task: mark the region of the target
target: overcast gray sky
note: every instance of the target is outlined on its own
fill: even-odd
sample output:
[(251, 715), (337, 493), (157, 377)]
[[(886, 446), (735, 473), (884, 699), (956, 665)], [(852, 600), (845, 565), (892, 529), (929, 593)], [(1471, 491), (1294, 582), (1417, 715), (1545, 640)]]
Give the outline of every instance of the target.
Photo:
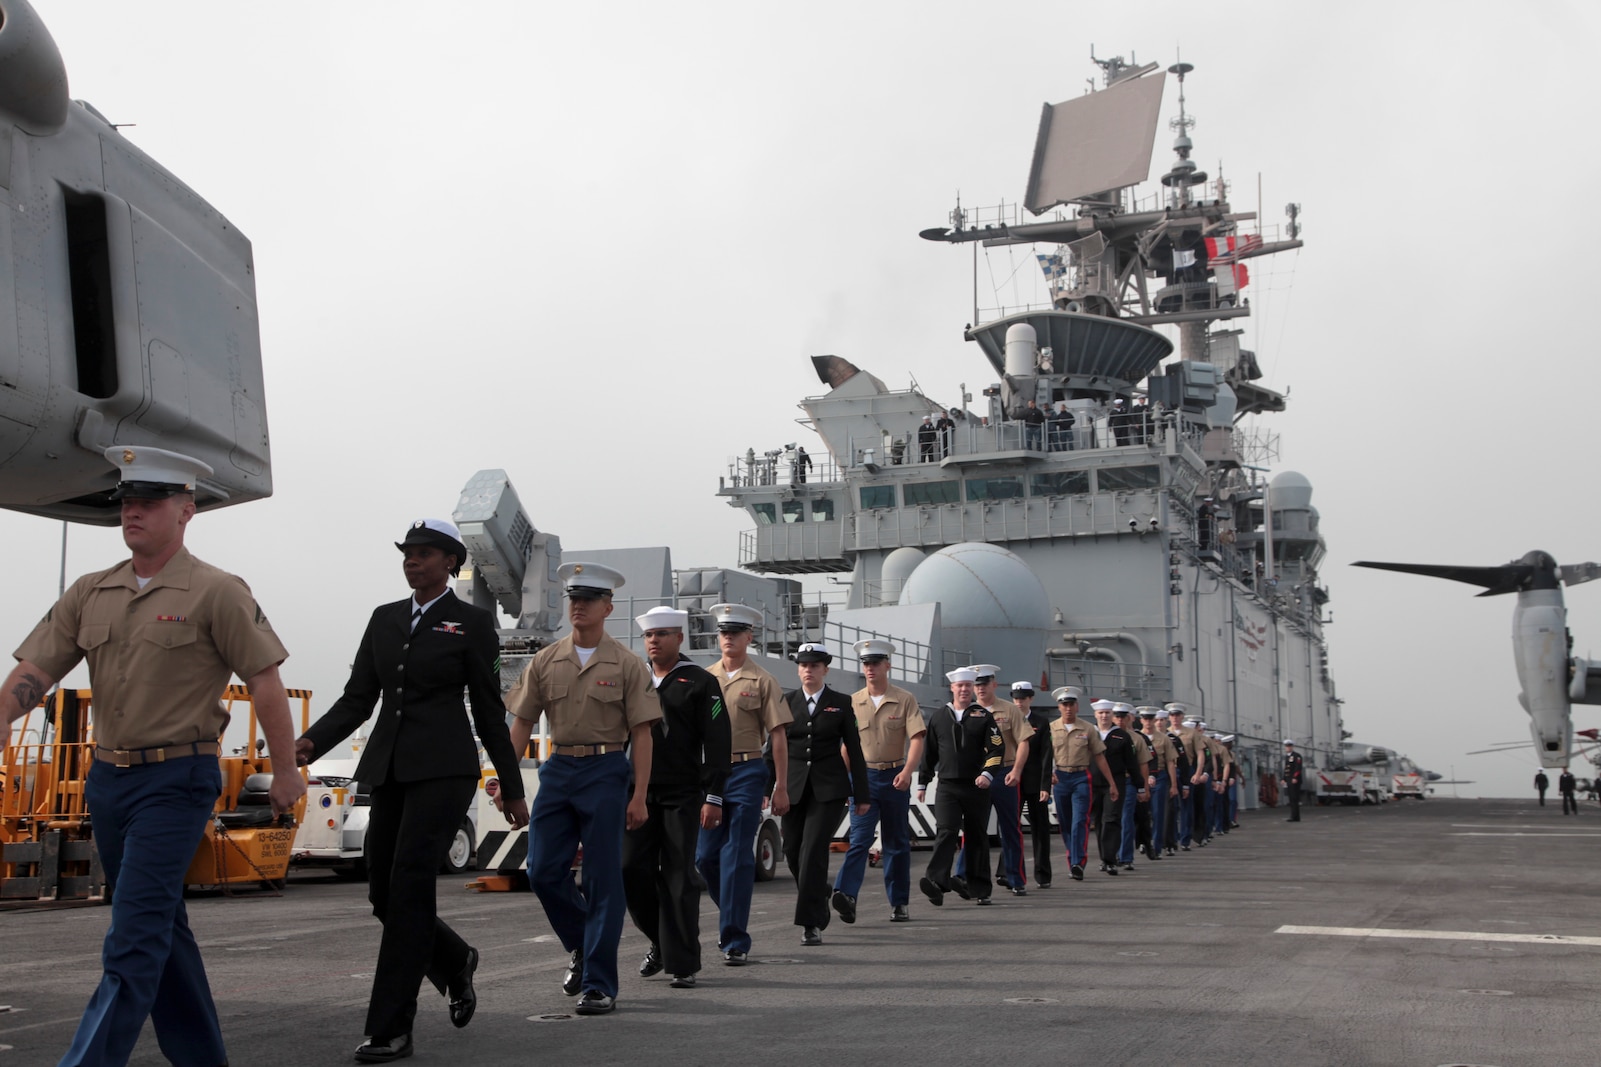
[[(330, 3), (311, 5), (33, 0), (63, 52), (72, 88), (231, 219), (254, 243), (276, 490), (272, 499), (199, 517), (188, 542), (200, 557), (246, 576), (291, 652), (284, 678), (332, 702), (373, 605), (406, 595), (393, 543), (414, 517), (448, 514), (472, 472), (505, 467), (535, 523), (572, 549), (667, 543), (676, 566), (733, 566), (745, 518), (712, 496), (731, 455), (796, 440), (797, 399), (824, 391), (805, 357), (835, 352), (898, 387), (912, 379), (944, 403), (993, 376), (961, 330), (971, 317), (970, 253), (918, 240), (952, 208), (1021, 198), (1041, 103), (1076, 97), (1094, 72), (1088, 51), (1196, 65), (1186, 90), (1200, 166), (1231, 181), (1233, 202), (1278, 221), (1289, 200), (1303, 205), (1304, 250), (1253, 262), (1251, 342), (1273, 387), (1291, 390), (1291, 410), (1259, 424), (1282, 435), (1279, 463), (1310, 478), (1329, 548), (1330, 657), (1350, 731), (1498, 796), (1528, 791), (1534, 755), (1465, 756), (1484, 743), (1527, 738), (1509, 646), (1512, 597), (1476, 600), (1469, 586), (1347, 567), (1355, 559), (1495, 564), (1541, 547), (1565, 563), (1601, 558), (1595, 485), (1594, 263), (1601, 239), (1592, 205), (1601, 147), (1585, 121), (1601, 24), (1596, 5), (1538, 0), (1522, 4), (1052, 3)], [(61, 524), (0, 512), (0, 537), (13, 559), (0, 645), (12, 650), (55, 596)], [(1045, 299), (1027, 250), (996, 250), (980, 260), (981, 304)], [(125, 554), (115, 530), (71, 529), (68, 575), (109, 565)], [(1568, 594), (1577, 652), (1601, 654), (1601, 582)], [(1577, 708), (1577, 726), (1601, 725), (1601, 709)], [(1153, 170), (1172, 158), (1164, 124)], [(1162, 116), (1177, 112), (1171, 78)]]

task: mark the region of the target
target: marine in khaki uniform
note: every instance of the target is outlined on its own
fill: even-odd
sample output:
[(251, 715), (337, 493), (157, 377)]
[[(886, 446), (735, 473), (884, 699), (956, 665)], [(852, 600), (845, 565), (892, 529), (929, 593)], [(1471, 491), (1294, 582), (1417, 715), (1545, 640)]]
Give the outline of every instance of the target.
[(1190, 718), (1188, 706), (1180, 702), (1166, 704), (1170, 719), (1170, 732), (1174, 734), (1182, 745), (1189, 764), (1189, 779), (1181, 784), (1188, 789), (1188, 796), (1184, 799), (1179, 821), (1178, 834), (1179, 845), (1182, 851), (1189, 851), (1192, 841), (1199, 847), (1205, 843), (1204, 816), (1204, 797), (1210, 790), (1210, 764), (1209, 753), (1202, 734), (1196, 727), (1196, 720)]
[(786, 731), (781, 728), (793, 720), (779, 684), (770, 674), (747, 659), (748, 649), (764, 619), (762, 610), (739, 604), (718, 604), (709, 609), (718, 628), (721, 659), (708, 669), (721, 686), (731, 728), (731, 764), (723, 795), (722, 825), (700, 833), (695, 861), (719, 914), (719, 944), (726, 966), (744, 966), (751, 946), (748, 924), (754, 881), (754, 844), (761, 823), (768, 776), (761, 749), (769, 736), (776, 776), (771, 809), (776, 817), (788, 811), (788, 752)]
[[(569, 996), (582, 995), (575, 1011), (593, 1016), (613, 1011), (618, 990), (617, 951), (626, 912), (621, 853), (624, 831), (645, 824), (653, 749), (652, 726), (662, 715), (648, 666), (605, 632), (605, 619), (613, 612), (612, 592), (625, 583), (621, 573), (596, 563), (569, 563), (557, 570), (566, 592), (571, 633), (537, 653), (507, 696), (507, 707), (514, 717), (511, 735), (516, 752), (523, 754), (539, 718), (547, 717), (554, 751), (540, 768), (540, 787), (530, 814), (528, 867), (530, 886), (539, 899), (555, 933), (572, 956), (562, 989)], [(582, 844), (584, 889), (580, 894), (569, 867)]]
[(1153, 752), (1154, 772), (1150, 778), (1150, 839), (1146, 845), (1146, 857), (1153, 861), (1160, 859), (1167, 844), (1167, 823), (1172, 801), (1178, 796), (1177, 774), (1178, 770), (1177, 753), (1165, 730), (1157, 721), (1165, 714), (1155, 706), (1136, 707), (1142, 733)]
[(49, 688), (81, 661), (87, 662), (94, 693), (93, 730), (97, 749), (84, 789), (113, 906), (102, 954), (103, 974), (61, 1064), (125, 1064), (147, 1018), (152, 1018), (163, 1053), (175, 1063), (220, 1064), (228, 1059), (200, 953), (187, 921), (182, 884), (221, 788), (218, 740), (228, 718), (219, 700), (232, 675), (247, 683), (275, 765), (269, 797), (275, 813), (290, 812), (306, 788), (295, 765), (293, 726), (278, 666), (288, 655), (243, 580), (194, 558), (182, 544), (195, 510), (195, 484), (213, 471), (198, 460), (157, 448), (117, 446), (104, 453), (122, 477), (111, 497), (121, 502), (120, 525), (131, 559), (76, 580), (14, 654), (18, 662), (0, 692), (1, 743), (9, 740), (9, 723), (31, 712)]
[(1131, 788), (1127, 790), (1123, 798), (1119, 862), (1123, 871), (1133, 871), (1136, 839), (1139, 835), (1139, 825), (1142, 814), (1147, 824), (1149, 820), (1149, 772), (1151, 750), (1144, 735), (1133, 721), (1134, 706), (1125, 702), (1116, 702), (1114, 709), (1114, 723), (1128, 734), (1134, 748), (1133, 757), (1136, 772), (1131, 779)]
[(1053, 691), (1061, 716), (1050, 725), (1053, 766), (1051, 781), (1059, 828), (1066, 848), (1072, 879), (1082, 881), (1086, 859), (1092, 795), (1090, 771), (1093, 764), (1107, 780), (1112, 776), (1105, 758), (1105, 746), (1098, 732), (1077, 717), (1081, 691), (1076, 687), (1064, 686)]
[[(1026, 875), (1022, 850), (1020, 784), (1032, 732), (1025, 721), (1025, 717), (1011, 701), (997, 695), (999, 666), (992, 664), (976, 664), (971, 666), (977, 677), (975, 688), (978, 702), (990, 711), (1000, 729), (1004, 747), (1002, 773), (990, 787), (989, 799), (996, 818), (1001, 847), (994, 884), (1009, 888), (1017, 896), (1026, 895)], [(965, 852), (958, 857), (956, 876), (965, 877)]]
[(889, 682), (891, 660), (896, 647), (886, 640), (860, 640), (853, 646), (867, 684), (851, 698), (869, 778), (868, 811), (851, 816), (848, 849), (835, 879), (832, 905), (846, 923), (855, 922), (857, 897), (865, 877), (869, 852), (875, 833), (882, 826), (882, 867), (892, 922), (909, 922), (910, 852), (910, 785), (913, 771), (921, 762), (927, 725), (913, 694)]

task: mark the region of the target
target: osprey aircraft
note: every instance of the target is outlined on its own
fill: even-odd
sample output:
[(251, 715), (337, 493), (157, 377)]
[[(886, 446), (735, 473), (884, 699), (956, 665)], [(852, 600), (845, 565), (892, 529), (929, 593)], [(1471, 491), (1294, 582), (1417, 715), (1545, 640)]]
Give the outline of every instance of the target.
[(1567, 767), (1573, 744), (1570, 704), (1601, 704), (1601, 664), (1571, 656), (1572, 638), (1567, 628), (1562, 586), (1579, 584), (1601, 577), (1601, 566), (1593, 562), (1560, 566), (1551, 555), (1538, 549), (1504, 565), (1487, 567), (1359, 561), (1356, 566), (1420, 574), (1482, 586), (1481, 597), (1517, 592), (1518, 600), (1513, 615), (1514, 657), (1521, 690), (1519, 701), (1529, 715), (1533, 745), (1544, 768)]

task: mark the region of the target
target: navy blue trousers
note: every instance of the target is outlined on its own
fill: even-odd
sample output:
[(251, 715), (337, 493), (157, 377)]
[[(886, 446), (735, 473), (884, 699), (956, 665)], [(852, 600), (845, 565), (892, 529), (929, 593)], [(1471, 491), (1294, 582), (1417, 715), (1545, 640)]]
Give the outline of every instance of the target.
[(119, 1067), (127, 1062), (147, 1017), (152, 1021), (160, 1048), (170, 1062), (181, 1067), (219, 1067), (227, 1058), (213, 1001), (198, 946), (188, 925), (182, 885), (221, 790), (220, 768), (215, 756), (193, 756), (122, 769), (96, 760), (87, 778), (86, 795), (96, 843), (112, 894), (111, 921), (102, 949), (103, 976), (87, 1007), (61, 1067)]
[(865, 878), (872, 841), (882, 819), (882, 851), (881, 856), (887, 900), (891, 906), (907, 906), (909, 902), (910, 874), (910, 791), (895, 789), (893, 782), (900, 769), (869, 770), (869, 811), (864, 815), (851, 814), (849, 846), (834, 883), (834, 888), (853, 898), (857, 897)]

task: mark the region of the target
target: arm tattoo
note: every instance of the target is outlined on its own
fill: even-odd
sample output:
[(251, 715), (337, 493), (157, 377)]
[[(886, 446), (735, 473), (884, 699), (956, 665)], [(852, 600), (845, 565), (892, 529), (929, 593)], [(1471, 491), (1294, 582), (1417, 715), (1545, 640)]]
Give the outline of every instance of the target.
[(21, 711), (26, 713), (37, 707), (48, 688), (47, 681), (28, 673), (24, 673), (11, 692), (12, 697), (16, 700)]

